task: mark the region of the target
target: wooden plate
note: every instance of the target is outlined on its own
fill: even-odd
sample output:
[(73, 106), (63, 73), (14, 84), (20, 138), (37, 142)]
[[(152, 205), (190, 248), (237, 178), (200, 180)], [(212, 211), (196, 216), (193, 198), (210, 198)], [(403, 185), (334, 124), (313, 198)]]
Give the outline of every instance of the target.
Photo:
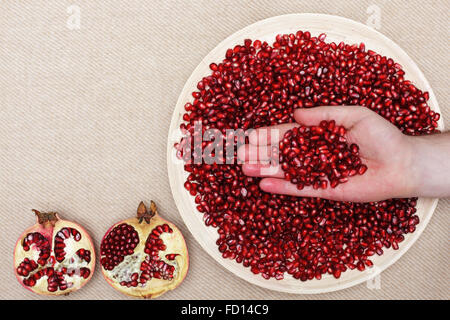
[[(175, 157), (174, 143), (179, 141), (181, 136), (179, 125), (183, 122), (184, 104), (188, 101), (192, 102), (191, 92), (195, 91), (197, 82), (210, 73), (209, 64), (213, 62), (222, 62), (227, 49), (243, 43), (245, 38), (265, 40), (272, 45), (277, 34), (294, 33), (299, 30), (310, 31), (313, 36), (317, 36), (321, 33), (327, 33), (326, 42), (338, 42), (343, 41), (350, 44), (364, 42), (367, 48), (392, 58), (403, 66), (406, 73), (405, 77), (413, 82), (417, 87), (430, 93), (429, 105), (435, 112), (440, 112), (437, 101), (429, 84), (423, 74), (409, 56), (395, 43), (380, 33), (365, 25), (342, 17), (320, 14), (290, 14), (266, 19), (253, 24), (233, 34), (223, 41), (208, 54), (199, 64), (186, 83), (180, 95), (172, 117), (169, 132), (167, 150), (167, 164), (171, 188), (175, 202), (184, 221), (194, 237), (207, 252), (219, 263), (234, 274), (251, 283), (262, 287), (283, 292), (308, 294), (328, 292), (347, 288), (368, 280), (375, 276), (398, 260), (412, 245), (419, 237), (428, 223), (436, 207), (438, 199), (420, 198), (417, 205), (417, 214), (421, 221), (414, 233), (406, 235), (398, 250), (386, 249), (384, 255), (371, 257), (375, 266), (362, 272), (355, 270), (345, 271), (338, 280), (330, 275), (326, 275), (320, 280), (312, 280), (304, 282), (297, 280), (286, 274), (283, 280), (270, 279), (266, 280), (259, 275), (254, 275), (250, 270), (232, 260), (222, 258), (215, 242), (218, 237), (217, 229), (205, 226), (203, 220), (203, 214), (197, 211), (194, 199), (183, 187), (187, 174), (183, 168), (183, 163)], [(441, 116), (439, 123), (439, 129), (443, 130), (443, 121)]]

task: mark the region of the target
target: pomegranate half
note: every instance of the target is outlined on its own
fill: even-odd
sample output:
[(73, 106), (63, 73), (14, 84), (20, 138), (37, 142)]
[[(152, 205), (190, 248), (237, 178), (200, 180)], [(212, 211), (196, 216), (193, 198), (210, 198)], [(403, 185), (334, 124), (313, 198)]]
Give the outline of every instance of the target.
[(153, 298), (177, 287), (184, 279), (187, 273), (189, 261), (187, 249), (183, 235), (176, 226), (160, 217), (157, 211), (155, 202), (151, 201), (149, 211), (143, 202), (139, 204), (136, 217), (124, 220), (112, 226), (106, 233), (102, 240), (100, 250), (102, 271), (105, 278), (112, 287), (125, 294), (136, 297)]
[(33, 210), (37, 217), (37, 223), (25, 231), (17, 241), (14, 252), (14, 271), (19, 282), (27, 289), (38, 294), (57, 295), (66, 294), (78, 290), (89, 281), (92, 276), (95, 265), (95, 252), (90, 236), (80, 225), (70, 221), (60, 219), (57, 213), (53, 212), (46, 213)]

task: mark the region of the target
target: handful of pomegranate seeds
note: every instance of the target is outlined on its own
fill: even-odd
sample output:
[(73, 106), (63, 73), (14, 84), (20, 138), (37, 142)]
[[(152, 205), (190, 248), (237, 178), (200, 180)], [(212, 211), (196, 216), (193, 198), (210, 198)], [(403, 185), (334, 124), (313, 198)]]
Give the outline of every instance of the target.
[(356, 144), (348, 145), (345, 135), (346, 129), (342, 126), (336, 125), (334, 120), (329, 121), (322, 121), (319, 126), (304, 126), (296, 127), (286, 132), (282, 140), (279, 144), (280, 150), (280, 159), (281, 167), (285, 174), (285, 179), (296, 185), (299, 190), (303, 189), (306, 186), (313, 186), (314, 189), (327, 188), (329, 181), (331, 187), (335, 188), (338, 184), (347, 182), (349, 178), (357, 174), (363, 174), (367, 171), (367, 166), (361, 163), (359, 155), (359, 148)]

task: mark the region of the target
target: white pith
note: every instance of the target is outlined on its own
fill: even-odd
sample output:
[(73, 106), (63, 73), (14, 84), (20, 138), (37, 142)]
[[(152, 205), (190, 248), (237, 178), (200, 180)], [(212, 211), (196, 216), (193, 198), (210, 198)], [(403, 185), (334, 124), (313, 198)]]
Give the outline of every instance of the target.
[[(74, 269), (75, 271), (74, 276), (69, 276), (66, 274), (64, 274), (64, 280), (67, 282), (68, 288), (77, 289), (81, 286), (82, 283), (85, 279), (80, 276), (80, 269), (89, 265), (90, 264), (76, 255), (76, 249), (69, 257), (69, 252), (67, 249), (67, 253), (64, 260), (60, 262), (51, 263), (52, 257), (54, 258), (54, 255), (52, 253), (45, 266), (38, 265), (38, 268), (31, 272), (26, 278), (28, 278), (34, 274), (48, 267), (53, 267), (56, 273), (57, 272), (61, 271), (64, 267), (67, 268), (67, 273), (71, 273)], [(47, 287), (47, 276), (44, 276), (40, 278), (32, 288), (42, 286)], [(30, 251), (37, 252), (36, 256), (39, 256), (39, 251), (35, 250), (31, 247)]]
[[(48, 267), (53, 267), (55, 271), (60, 271), (64, 268), (67, 268), (67, 274), (74, 270), (74, 275), (70, 276), (66, 274), (63, 275), (68, 287), (66, 290), (59, 290), (59, 288), (54, 292), (47, 291), (48, 283), (46, 274), (37, 280), (35, 286), (25, 286), (29, 289), (37, 293), (50, 294), (55, 295), (68, 293), (78, 289), (89, 280), (92, 275), (95, 262), (95, 253), (90, 241), (89, 237), (80, 226), (70, 221), (58, 220), (55, 224), (53, 229), (46, 230), (47, 234), (42, 233), (51, 243), (51, 247), (50, 256), (45, 265), (41, 266), (37, 261), (39, 257), (39, 250), (35, 244), (31, 245), (28, 251), (23, 250), (22, 242), (28, 233), (41, 232), (33, 227), (24, 232), (23, 236), (18, 239), (15, 251), (14, 264), (16, 275), (20, 281), (27, 279), (36, 273)], [(54, 250), (54, 238), (59, 231), (65, 227), (76, 229), (81, 235), (81, 239), (77, 242), (71, 237), (64, 240), (65, 246), (64, 250), (66, 254), (61, 262), (56, 261)], [(25, 258), (35, 261), (39, 265), (36, 269), (32, 271), (25, 277), (17, 274), (17, 268)], [(79, 257), (75, 252), (82, 248), (90, 251), (91, 259), (89, 263)], [(86, 267), (91, 271), (86, 280), (80, 274), (80, 269)]]
[[(137, 273), (141, 275), (142, 271), (140, 270), (141, 264), (146, 258), (149, 255), (141, 251), (136, 253), (125, 257), (123, 261), (111, 271), (107, 271), (110, 275), (110, 277), (114, 279), (119, 283), (123, 281), (128, 282), (132, 280), (131, 278), (132, 274)], [(161, 250), (158, 255), (160, 259), (166, 263), (175, 267), (173, 274), (173, 279), (177, 278), (178, 270), (178, 264), (176, 260), (170, 261), (165, 258), (165, 254), (161, 254)], [(145, 287), (149, 281), (143, 284), (139, 282), (137, 287)], [(170, 279), (166, 281), (171, 281)]]

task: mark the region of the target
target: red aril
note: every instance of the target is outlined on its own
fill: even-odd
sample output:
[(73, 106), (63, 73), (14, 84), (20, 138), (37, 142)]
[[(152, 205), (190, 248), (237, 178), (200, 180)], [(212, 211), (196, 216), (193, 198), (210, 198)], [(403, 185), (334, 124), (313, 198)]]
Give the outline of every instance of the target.
[(137, 209), (137, 216), (117, 223), (108, 230), (102, 240), (100, 250), (102, 271), (105, 278), (112, 287), (123, 293), (131, 296), (147, 298), (154, 298), (168, 291), (176, 288), (184, 279), (188, 270), (189, 259), (184, 237), (175, 225), (161, 218), (158, 213), (154, 202), (152, 201), (149, 210), (142, 201)]
[(14, 254), (14, 268), (17, 279), (27, 289), (39, 294), (58, 295), (70, 293), (79, 289), (89, 281), (92, 276), (95, 265), (95, 253), (91, 238), (81, 226), (73, 222), (60, 219), (56, 213), (52, 212), (46, 213), (33, 210), (37, 217), (38, 222), (23, 233), (19, 238), (16, 244)]

